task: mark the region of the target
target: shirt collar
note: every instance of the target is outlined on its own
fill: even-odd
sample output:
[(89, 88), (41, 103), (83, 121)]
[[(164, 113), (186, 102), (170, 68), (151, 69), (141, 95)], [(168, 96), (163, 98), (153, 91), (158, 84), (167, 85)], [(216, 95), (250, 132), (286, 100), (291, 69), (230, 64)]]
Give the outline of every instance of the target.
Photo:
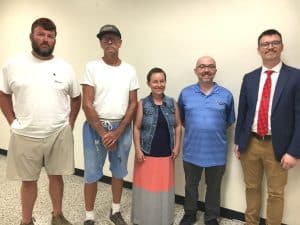
[[(218, 93), (219, 89), (219, 85), (215, 82), (212, 83), (214, 83), (212, 92), (210, 93)], [(201, 91), (199, 83), (195, 83), (197, 84), (194, 84), (194, 91), (197, 93), (202, 93), (202, 91)]]
[(276, 73), (279, 73), (282, 66), (282, 62), (280, 61), (281, 62), (274, 67), (270, 69), (269, 69), (264, 66), (262, 66), (262, 74), (264, 74), (267, 70), (271, 70)]

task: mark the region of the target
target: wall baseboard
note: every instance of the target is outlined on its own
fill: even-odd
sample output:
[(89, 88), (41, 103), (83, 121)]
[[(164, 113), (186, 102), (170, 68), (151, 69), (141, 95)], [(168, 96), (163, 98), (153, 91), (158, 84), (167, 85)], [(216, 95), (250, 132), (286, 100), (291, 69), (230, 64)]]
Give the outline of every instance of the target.
[[(238, 220), (243, 221), (245, 221), (244, 217), (244, 213), (243, 213), (233, 210), (221, 207), (221, 216), (225, 218)], [(175, 203), (183, 205), (184, 203), (184, 197), (179, 195), (175, 195)], [(99, 181), (107, 184), (111, 184), (111, 177), (107, 176), (103, 176)], [(75, 169), (75, 175), (83, 177), (84, 174), (84, 170), (76, 168)], [(198, 208), (199, 210), (204, 212), (205, 211), (205, 207), (204, 202), (200, 201), (198, 201)], [(132, 182), (124, 181), (124, 187), (128, 189), (132, 189)], [(1, 149), (0, 147), (0, 155), (7, 155), (7, 150)], [(260, 223), (260, 225), (266, 225), (266, 222), (264, 218), (261, 218)], [(281, 224), (284, 225), (288, 225), (286, 224)]]
[(0, 147), (0, 155), (5, 155), (6, 157), (7, 153), (7, 150), (1, 149)]

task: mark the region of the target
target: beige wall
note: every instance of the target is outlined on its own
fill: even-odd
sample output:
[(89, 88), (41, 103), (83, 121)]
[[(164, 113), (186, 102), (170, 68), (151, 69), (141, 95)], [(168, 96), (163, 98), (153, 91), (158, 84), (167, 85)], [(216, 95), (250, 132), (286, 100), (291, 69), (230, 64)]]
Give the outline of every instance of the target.
[[(2, 66), (7, 58), (17, 53), (30, 51), (30, 43), (28, 37), (32, 21), (38, 17), (46, 16), (52, 18), (56, 22), (58, 29), (57, 44), (55, 54), (64, 58), (72, 64), (80, 81), (83, 72), (85, 63), (90, 60), (101, 57), (102, 53), (95, 35), (102, 24), (111, 23), (118, 25), (123, 35), (123, 45), (121, 51), (122, 59), (132, 64), (136, 67), (141, 85), (139, 96), (144, 97), (150, 91), (145, 84), (145, 74), (152, 66), (160, 66), (166, 70), (168, 78), (167, 94), (177, 98), (181, 88), (196, 81), (193, 69), (197, 57), (208, 54), (214, 57), (217, 61), (218, 71), (215, 81), (233, 91), (236, 106), (243, 74), (260, 65), (260, 59), (256, 52), (256, 42), (258, 34), (268, 28), (275, 28), (281, 31), (284, 37), (285, 49), (282, 57), (285, 63), (300, 67), (300, 44), (299, 40), (300, 32), (300, 2), (296, 0), (277, 1), (259, 0), (245, 1), (229, 0), (225, 1), (189, 0), (185, 1), (177, 0), (153, 1), (121, 0), (0, 0), (0, 25), (1, 29), (0, 56), (0, 62)], [(245, 207), (244, 187), (240, 164), (232, 155), (232, 138), (233, 134), (232, 129), (229, 133), (230, 138), (227, 169), (223, 184), (222, 206), (234, 210), (243, 212)], [(300, 165), (290, 171), (285, 200), (288, 205), (284, 215), (284, 222), (293, 225), (300, 224), (297, 216), (300, 206), (300, 180), (299, 175)], [(75, 129), (75, 137), (76, 167), (83, 169), (83, 162), (81, 128), (85, 117), (81, 111)], [(176, 194), (184, 195), (184, 178), (181, 159), (178, 159), (176, 169)], [(1, 131), (0, 138), (0, 148), (6, 149), (9, 137), (9, 129), (2, 114), (0, 120)], [(133, 150), (131, 152), (129, 166), (129, 174), (127, 180), (132, 181)], [(203, 200), (204, 190), (199, 198)], [(106, 166), (106, 176), (110, 174)]]

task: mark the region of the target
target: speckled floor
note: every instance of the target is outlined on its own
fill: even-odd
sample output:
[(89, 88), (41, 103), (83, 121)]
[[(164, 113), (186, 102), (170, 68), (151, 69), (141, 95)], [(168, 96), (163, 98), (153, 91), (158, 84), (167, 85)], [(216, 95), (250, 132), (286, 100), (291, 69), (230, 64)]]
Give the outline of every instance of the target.
[[(20, 182), (16, 181), (8, 181), (5, 176), (6, 162), (6, 157), (1, 155), (0, 156), (0, 225), (19, 225), (21, 216), (20, 197), (19, 199)], [(65, 182), (64, 203), (64, 215), (75, 225), (82, 225), (84, 218), (83, 187), (83, 178), (76, 176), (68, 176), (63, 178)], [(48, 193), (48, 183), (46, 174), (43, 171), (38, 184), (39, 188), (38, 198), (35, 205), (34, 211), (34, 215), (37, 225), (49, 225), (51, 217), (51, 204)], [(97, 225), (107, 225), (112, 224), (108, 219), (107, 220), (111, 203), (110, 184), (99, 183), (95, 209), (97, 218)], [(131, 190), (124, 189), (121, 206), (124, 218), (130, 225), (131, 194)], [(176, 205), (175, 220), (174, 225), (178, 225), (183, 213), (182, 205)], [(220, 225), (243, 225), (244, 223), (223, 218), (220, 221)], [(203, 212), (198, 212), (198, 221), (197, 225), (203, 225)]]

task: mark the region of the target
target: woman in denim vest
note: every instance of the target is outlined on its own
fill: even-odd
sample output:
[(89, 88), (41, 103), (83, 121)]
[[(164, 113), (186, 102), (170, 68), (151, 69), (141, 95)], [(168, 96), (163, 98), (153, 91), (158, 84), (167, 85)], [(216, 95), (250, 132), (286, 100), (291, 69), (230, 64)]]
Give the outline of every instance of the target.
[(167, 96), (164, 93), (166, 85), (166, 74), (161, 68), (152, 68), (147, 75), (147, 83), (151, 90), (151, 94), (143, 99), (139, 102), (134, 127), (135, 163), (134, 167), (133, 186), (132, 217), (132, 223), (142, 225), (171, 225), (174, 221), (174, 204), (175, 200), (174, 169), (174, 161), (179, 153), (181, 141), (181, 123), (177, 104), (174, 99)]

